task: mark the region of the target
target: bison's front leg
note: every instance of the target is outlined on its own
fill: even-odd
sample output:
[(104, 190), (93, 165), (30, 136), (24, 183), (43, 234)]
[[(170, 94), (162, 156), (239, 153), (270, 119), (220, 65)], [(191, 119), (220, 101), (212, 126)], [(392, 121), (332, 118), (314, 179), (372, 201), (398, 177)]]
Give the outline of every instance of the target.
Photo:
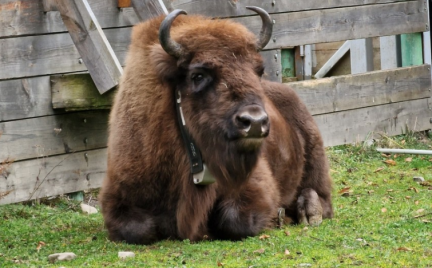
[(210, 216), (208, 225), (212, 236), (217, 239), (223, 239), (238, 240), (250, 236), (255, 236), (265, 228), (269, 227), (274, 224), (274, 219), (277, 218), (279, 199), (279, 193), (276, 188), (274, 180), (269, 174), (267, 177), (257, 177), (253, 178), (239, 191), (234, 191), (229, 194), (221, 196), (217, 202)]

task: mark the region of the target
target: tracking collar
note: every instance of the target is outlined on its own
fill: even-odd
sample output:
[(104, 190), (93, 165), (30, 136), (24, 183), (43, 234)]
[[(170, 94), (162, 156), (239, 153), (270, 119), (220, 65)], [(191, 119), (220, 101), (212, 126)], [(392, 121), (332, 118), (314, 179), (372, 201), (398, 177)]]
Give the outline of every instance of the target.
[(192, 138), (189, 134), (186, 129), (186, 125), (182, 110), (181, 103), (181, 95), (180, 90), (176, 89), (175, 92), (177, 119), (179, 124), (179, 126), (189, 159), (190, 163), (191, 173), (193, 178), (193, 182), (198, 185), (208, 185), (215, 182), (215, 179), (209, 171), (206, 166), (202, 158), (201, 153), (199, 149)]

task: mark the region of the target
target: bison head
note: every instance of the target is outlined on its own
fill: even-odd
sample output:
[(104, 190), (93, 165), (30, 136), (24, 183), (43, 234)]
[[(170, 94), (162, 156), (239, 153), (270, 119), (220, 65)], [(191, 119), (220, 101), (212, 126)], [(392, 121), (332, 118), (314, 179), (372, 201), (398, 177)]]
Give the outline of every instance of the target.
[(204, 159), (210, 170), (217, 178), (232, 182), (246, 179), (255, 165), (263, 145), (264, 139), (269, 135), (270, 127), (270, 120), (266, 110), (266, 100), (261, 83), (261, 78), (264, 73), (263, 59), (258, 52), (268, 43), (272, 30), (272, 24), (269, 14), (262, 9), (255, 7), (249, 7), (261, 16), (263, 23), (259, 39), (242, 25), (229, 20), (213, 20), (206, 18), (194, 16), (179, 16), (185, 11), (177, 10), (168, 15), (161, 24), (159, 32), (160, 43), (153, 46), (150, 55), (159, 77), (170, 87), (174, 98), (174, 91), (178, 90), (181, 95), (182, 107), (186, 128), (200, 149)]

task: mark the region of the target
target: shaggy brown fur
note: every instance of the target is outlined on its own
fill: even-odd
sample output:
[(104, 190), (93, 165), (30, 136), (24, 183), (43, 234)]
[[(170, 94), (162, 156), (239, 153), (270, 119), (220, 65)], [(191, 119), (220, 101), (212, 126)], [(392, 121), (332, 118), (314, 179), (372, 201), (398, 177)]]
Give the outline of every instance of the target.
[[(294, 92), (287, 86), (262, 79), (263, 61), (256, 48), (257, 37), (240, 24), (227, 20), (212, 20), (202, 17), (181, 15), (175, 20), (171, 29), (171, 37), (185, 48), (188, 53), (178, 59), (169, 56), (158, 43), (158, 32), (162, 17), (135, 26), (124, 75), (112, 109), (108, 147), (108, 172), (99, 197), (110, 240), (141, 244), (147, 244), (164, 238), (200, 240), (206, 237), (218, 239), (237, 239), (255, 235), (265, 228), (271, 225), (279, 207), (286, 207), (288, 215), (298, 222), (319, 224), (321, 215), (326, 219), (333, 216), (331, 201), (331, 182), (321, 137), (312, 117)], [(176, 119), (174, 91), (178, 87), (182, 94), (183, 111), (188, 131), (202, 152), (203, 158), (217, 182), (207, 186), (194, 185), (191, 177), (189, 162)], [(270, 134), (265, 138), (259, 139), (241, 138), (234, 119), (241, 109), (248, 109), (252, 105), (266, 112), (270, 122)], [(197, 73), (203, 80), (194, 80)]]

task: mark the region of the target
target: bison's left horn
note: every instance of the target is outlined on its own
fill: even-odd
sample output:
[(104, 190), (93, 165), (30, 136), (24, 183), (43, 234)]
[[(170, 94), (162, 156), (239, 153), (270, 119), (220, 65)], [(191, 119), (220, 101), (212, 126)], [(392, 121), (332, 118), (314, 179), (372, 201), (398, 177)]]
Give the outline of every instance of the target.
[(273, 23), (271, 19), (269, 14), (263, 9), (258, 7), (252, 6), (247, 6), (246, 8), (255, 12), (261, 17), (263, 24), (261, 29), (259, 38), (258, 45), (259, 50), (263, 49), (266, 46), (270, 39), (272, 34), (273, 27)]
[(170, 38), (170, 31), (171, 25), (175, 18), (181, 14), (187, 15), (187, 13), (183, 10), (177, 9), (167, 15), (165, 19), (163, 20), (159, 29), (159, 38), (161, 45), (166, 52), (170, 55), (176, 58), (178, 58), (185, 53), (182, 52), (184, 52), (182, 46)]

